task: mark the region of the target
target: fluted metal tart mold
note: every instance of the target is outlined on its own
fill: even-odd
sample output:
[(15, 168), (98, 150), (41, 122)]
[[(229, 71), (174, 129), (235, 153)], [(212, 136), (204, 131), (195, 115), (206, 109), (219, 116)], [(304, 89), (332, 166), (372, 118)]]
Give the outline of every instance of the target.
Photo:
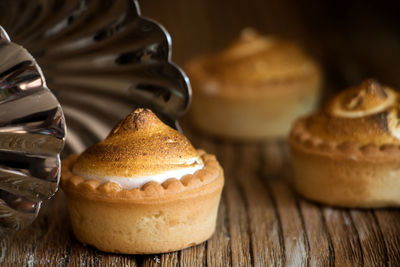
[[(68, 124), (68, 134), (62, 156), (80, 152), (90, 145), (104, 139), (116, 122), (120, 120), (137, 107), (150, 107), (165, 123), (179, 130), (178, 118), (184, 114), (190, 102), (191, 92), (187, 77), (171, 60), (171, 38), (161, 25), (141, 16), (138, 2), (131, 0), (46, 0), (39, 1), (23, 0), (1, 0), (0, 5), (0, 25), (4, 26), (12, 40), (26, 48), (37, 61), (44, 73), (47, 83), (61, 104)], [(0, 159), (2, 171), (0, 178), (0, 229), (19, 229), (27, 225), (36, 217), (42, 200), (51, 196), (56, 189), (59, 176), (60, 164), (58, 153), (63, 147), (65, 124), (63, 114), (57, 101), (47, 88), (42, 73), (31, 56), (19, 46), (9, 42), (7, 34), (2, 32), (1, 50), (13, 47), (20, 52), (19, 64), (11, 64), (18, 59), (10, 55), (0, 58), (1, 77), (0, 128), (0, 142), (1, 148)], [(10, 85), (8, 78), (17, 83), (29, 81), (27, 87)], [(20, 135), (6, 135), (16, 131)], [(46, 108), (41, 110), (43, 103)]]
[(124, 117), (136, 107), (147, 107), (152, 109), (164, 122), (173, 127), (179, 129), (177, 119), (184, 114), (190, 102), (191, 91), (187, 77), (171, 60), (171, 38), (164, 28), (152, 20), (142, 17), (137, 1), (129, 0), (45, 0), (41, 1), (19, 0), (2, 0), (0, 4), (0, 21), (16, 42), (24, 45), (38, 61), (44, 72), (49, 85), (54, 91), (61, 103), (68, 123), (68, 132), (66, 148), (64, 154), (78, 153), (88, 146), (105, 138), (115, 123)]
[(60, 175), (60, 153), (64, 146), (65, 132), (65, 119), (59, 103), (47, 86), (41, 70), (31, 55), (22, 47), (10, 41), (6, 32), (0, 26), (0, 236), (7, 230), (18, 230), (30, 224), (36, 217), (42, 201), (51, 197), (57, 189)]

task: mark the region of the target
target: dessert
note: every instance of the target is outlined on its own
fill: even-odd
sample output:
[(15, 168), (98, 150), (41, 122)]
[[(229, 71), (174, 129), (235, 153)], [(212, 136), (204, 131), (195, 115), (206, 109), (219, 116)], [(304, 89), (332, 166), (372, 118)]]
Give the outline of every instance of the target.
[(366, 80), (361, 85), (344, 91), (339, 94), (323, 109), (318, 113), (299, 119), (293, 126), (289, 141), (291, 149), (294, 169), (294, 185), (299, 193), (309, 199), (332, 205), (348, 207), (375, 207), (398, 206), (400, 202), (400, 159), (399, 94), (390, 87), (381, 85), (376, 80)]
[(81, 242), (92, 245), (103, 251), (130, 254), (142, 254), (159, 253), (178, 250), (201, 243), (209, 238), (215, 230), (217, 211), (224, 180), (223, 171), (215, 157), (201, 150), (196, 150), (183, 135), (161, 122), (150, 109), (137, 109), (116, 125), (105, 140), (90, 147), (80, 155), (72, 155), (63, 161), (61, 185), (67, 197), (70, 216), (74, 233)]
[(186, 72), (191, 80), (193, 91), (193, 97), (190, 112), (192, 122), (199, 129), (218, 136), (240, 139), (257, 139), (285, 137), (288, 133), (294, 119), (313, 110), (319, 98), (321, 83), (321, 72), (317, 64), (311, 59), (294, 43), (276, 38), (262, 36), (250, 29), (245, 29), (239, 39), (224, 50), (218, 53), (196, 58), (187, 64)]

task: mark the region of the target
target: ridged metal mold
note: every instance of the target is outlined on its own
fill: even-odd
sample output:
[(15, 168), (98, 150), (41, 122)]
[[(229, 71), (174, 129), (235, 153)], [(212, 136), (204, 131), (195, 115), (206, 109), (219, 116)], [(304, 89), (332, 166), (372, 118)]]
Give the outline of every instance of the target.
[(185, 113), (190, 102), (191, 92), (187, 77), (171, 60), (171, 38), (162, 26), (152, 20), (142, 17), (137, 1), (123, 0), (43, 0), (39, 1), (23, 0), (1, 0), (0, 5), (0, 24), (6, 27), (13, 39), (28, 49), (40, 64), (49, 85), (61, 103), (68, 123), (68, 132), (66, 148), (63, 155), (80, 152), (86, 147), (105, 138), (111, 128), (136, 107), (149, 107), (165, 122), (171, 126), (180, 129), (176, 120)]
[[(60, 165), (58, 153), (63, 147), (65, 128), (63, 113), (56, 100), (60, 101), (68, 126), (68, 132), (62, 156), (80, 152), (90, 145), (104, 139), (113, 126), (136, 107), (149, 107), (165, 122), (176, 129), (180, 129), (177, 121), (186, 111), (190, 102), (191, 90), (187, 77), (171, 60), (171, 38), (164, 28), (156, 22), (141, 16), (138, 2), (130, 0), (1, 0), (0, 5), (0, 24), (6, 29), (13, 41), (9, 43), (6, 32), (1, 33), (0, 50), (0, 223), (0, 229), (19, 229), (27, 225), (36, 217), (42, 200), (51, 196), (57, 188)], [(42, 73), (28, 52), (16, 44), (20, 44), (27, 49), (38, 62), (56, 99), (46, 87)]]
[(5, 31), (0, 26), (0, 236), (7, 230), (18, 230), (30, 224), (36, 217), (42, 201), (51, 197), (57, 189), (60, 173), (60, 153), (64, 146), (65, 132), (65, 119), (61, 108), (56, 98), (47, 87), (42, 72), (31, 55), (22, 47), (10, 41)]

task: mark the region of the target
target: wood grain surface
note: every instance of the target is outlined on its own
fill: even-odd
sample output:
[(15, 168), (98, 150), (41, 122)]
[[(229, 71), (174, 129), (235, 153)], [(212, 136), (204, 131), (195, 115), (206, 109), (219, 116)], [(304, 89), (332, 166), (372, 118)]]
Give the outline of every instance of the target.
[[(274, 144), (266, 143), (240, 144), (217, 140), (193, 133), (186, 128), (186, 131), (196, 147), (202, 147), (218, 156), (226, 172), (226, 183), (219, 210), (217, 231), (210, 240), (200, 245), (177, 252), (157, 255), (135, 256), (110, 254), (101, 252), (89, 246), (84, 246), (74, 238), (66, 209), (65, 199), (62, 192), (57, 193), (56, 197), (45, 205), (39, 217), (32, 226), (14, 235), (13, 239), (6, 242), (7, 249), (3, 256), (3, 266), (205, 266), (367, 266), (400, 266), (400, 211), (396, 209), (360, 210), (337, 209), (309, 202), (297, 196), (290, 186), (290, 174), (287, 163), (283, 164), (285, 170), (275, 171), (265, 170), (265, 163), (272, 154), (266, 157), (265, 149)], [(279, 145), (283, 151), (285, 146)]]
[[(7, 239), (0, 240), (0, 261), (5, 266), (400, 266), (400, 209), (342, 209), (325, 206), (305, 200), (297, 195), (290, 186), (291, 172), (285, 141), (272, 142), (242, 143), (216, 139), (199, 133), (184, 124), (184, 131), (196, 147), (202, 147), (217, 155), (225, 170), (226, 182), (219, 209), (217, 230), (210, 240), (197, 246), (176, 252), (157, 255), (135, 256), (104, 253), (78, 242), (72, 234), (63, 193), (59, 192), (53, 199), (45, 204), (38, 218), (33, 225)], [(398, 6), (388, 1), (382, 1), (378, 4), (373, 1), (324, 1), (264, 0), (245, 1), (179, 0), (163, 1), (147, 0), (141, 2), (143, 14), (161, 22), (170, 32), (173, 38), (174, 60), (182, 66), (192, 56), (220, 49), (236, 37), (239, 31), (246, 26), (252, 26), (267, 34), (277, 34), (294, 39), (305, 46), (320, 62), (325, 72), (325, 87), (326, 97), (367, 77), (375, 77), (387, 84), (400, 88), (400, 22), (397, 14)]]

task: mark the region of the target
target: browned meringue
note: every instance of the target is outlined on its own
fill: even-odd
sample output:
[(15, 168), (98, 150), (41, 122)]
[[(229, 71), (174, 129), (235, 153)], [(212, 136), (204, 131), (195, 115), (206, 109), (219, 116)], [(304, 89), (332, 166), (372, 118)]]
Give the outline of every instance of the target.
[(279, 38), (262, 36), (252, 29), (245, 29), (241, 34), (239, 39), (235, 41), (223, 51), (199, 59), (195, 63), (188, 66), (189, 73), (196, 72), (194, 79), (199, 80), (207, 79), (206, 87), (210, 92), (222, 90), (226, 93), (237, 94), (245, 94), (246, 90), (257, 89), (257, 88), (284, 82), (292, 82), (304, 79), (308, 79), (314, 75), (319, 74), (318, 68), (314, 61), (309, 58), (296, 44)]
[(140, 108), (134, 111), (130, 114), (116, 126), (105, 140), (90, 147), (79, 156), (72, 169), (73, 173), (87, 179), (91, 179), (100, 180), (106, 182), (114, 182), (126, 188), (139, 188), (148, 182), (153, 181), (161, 183), (170, 178), (175, 178), (179, 179), (186, 174), (192, 174), (203, 167), (203, 162), (197, 151), (191, 144), (186, 137), (162, 122), (157, 117), (151, 110)]
[(400, 144), (400, 135), (398, 111), (399, 107), (399, 94), (392, 89), (386, 86), (381, 85), (376, 81), (371, 79), (365, 81), (359, 86), (343, 91), (330, 102), (324, 110), (317, 114), (309, 117), (305, 123), (308, 130), (311, 135), (319, 138), (336, 142), (355, 142), (360, 145), (365, 145), (371, 143), (378, 145), (387, 144)]

